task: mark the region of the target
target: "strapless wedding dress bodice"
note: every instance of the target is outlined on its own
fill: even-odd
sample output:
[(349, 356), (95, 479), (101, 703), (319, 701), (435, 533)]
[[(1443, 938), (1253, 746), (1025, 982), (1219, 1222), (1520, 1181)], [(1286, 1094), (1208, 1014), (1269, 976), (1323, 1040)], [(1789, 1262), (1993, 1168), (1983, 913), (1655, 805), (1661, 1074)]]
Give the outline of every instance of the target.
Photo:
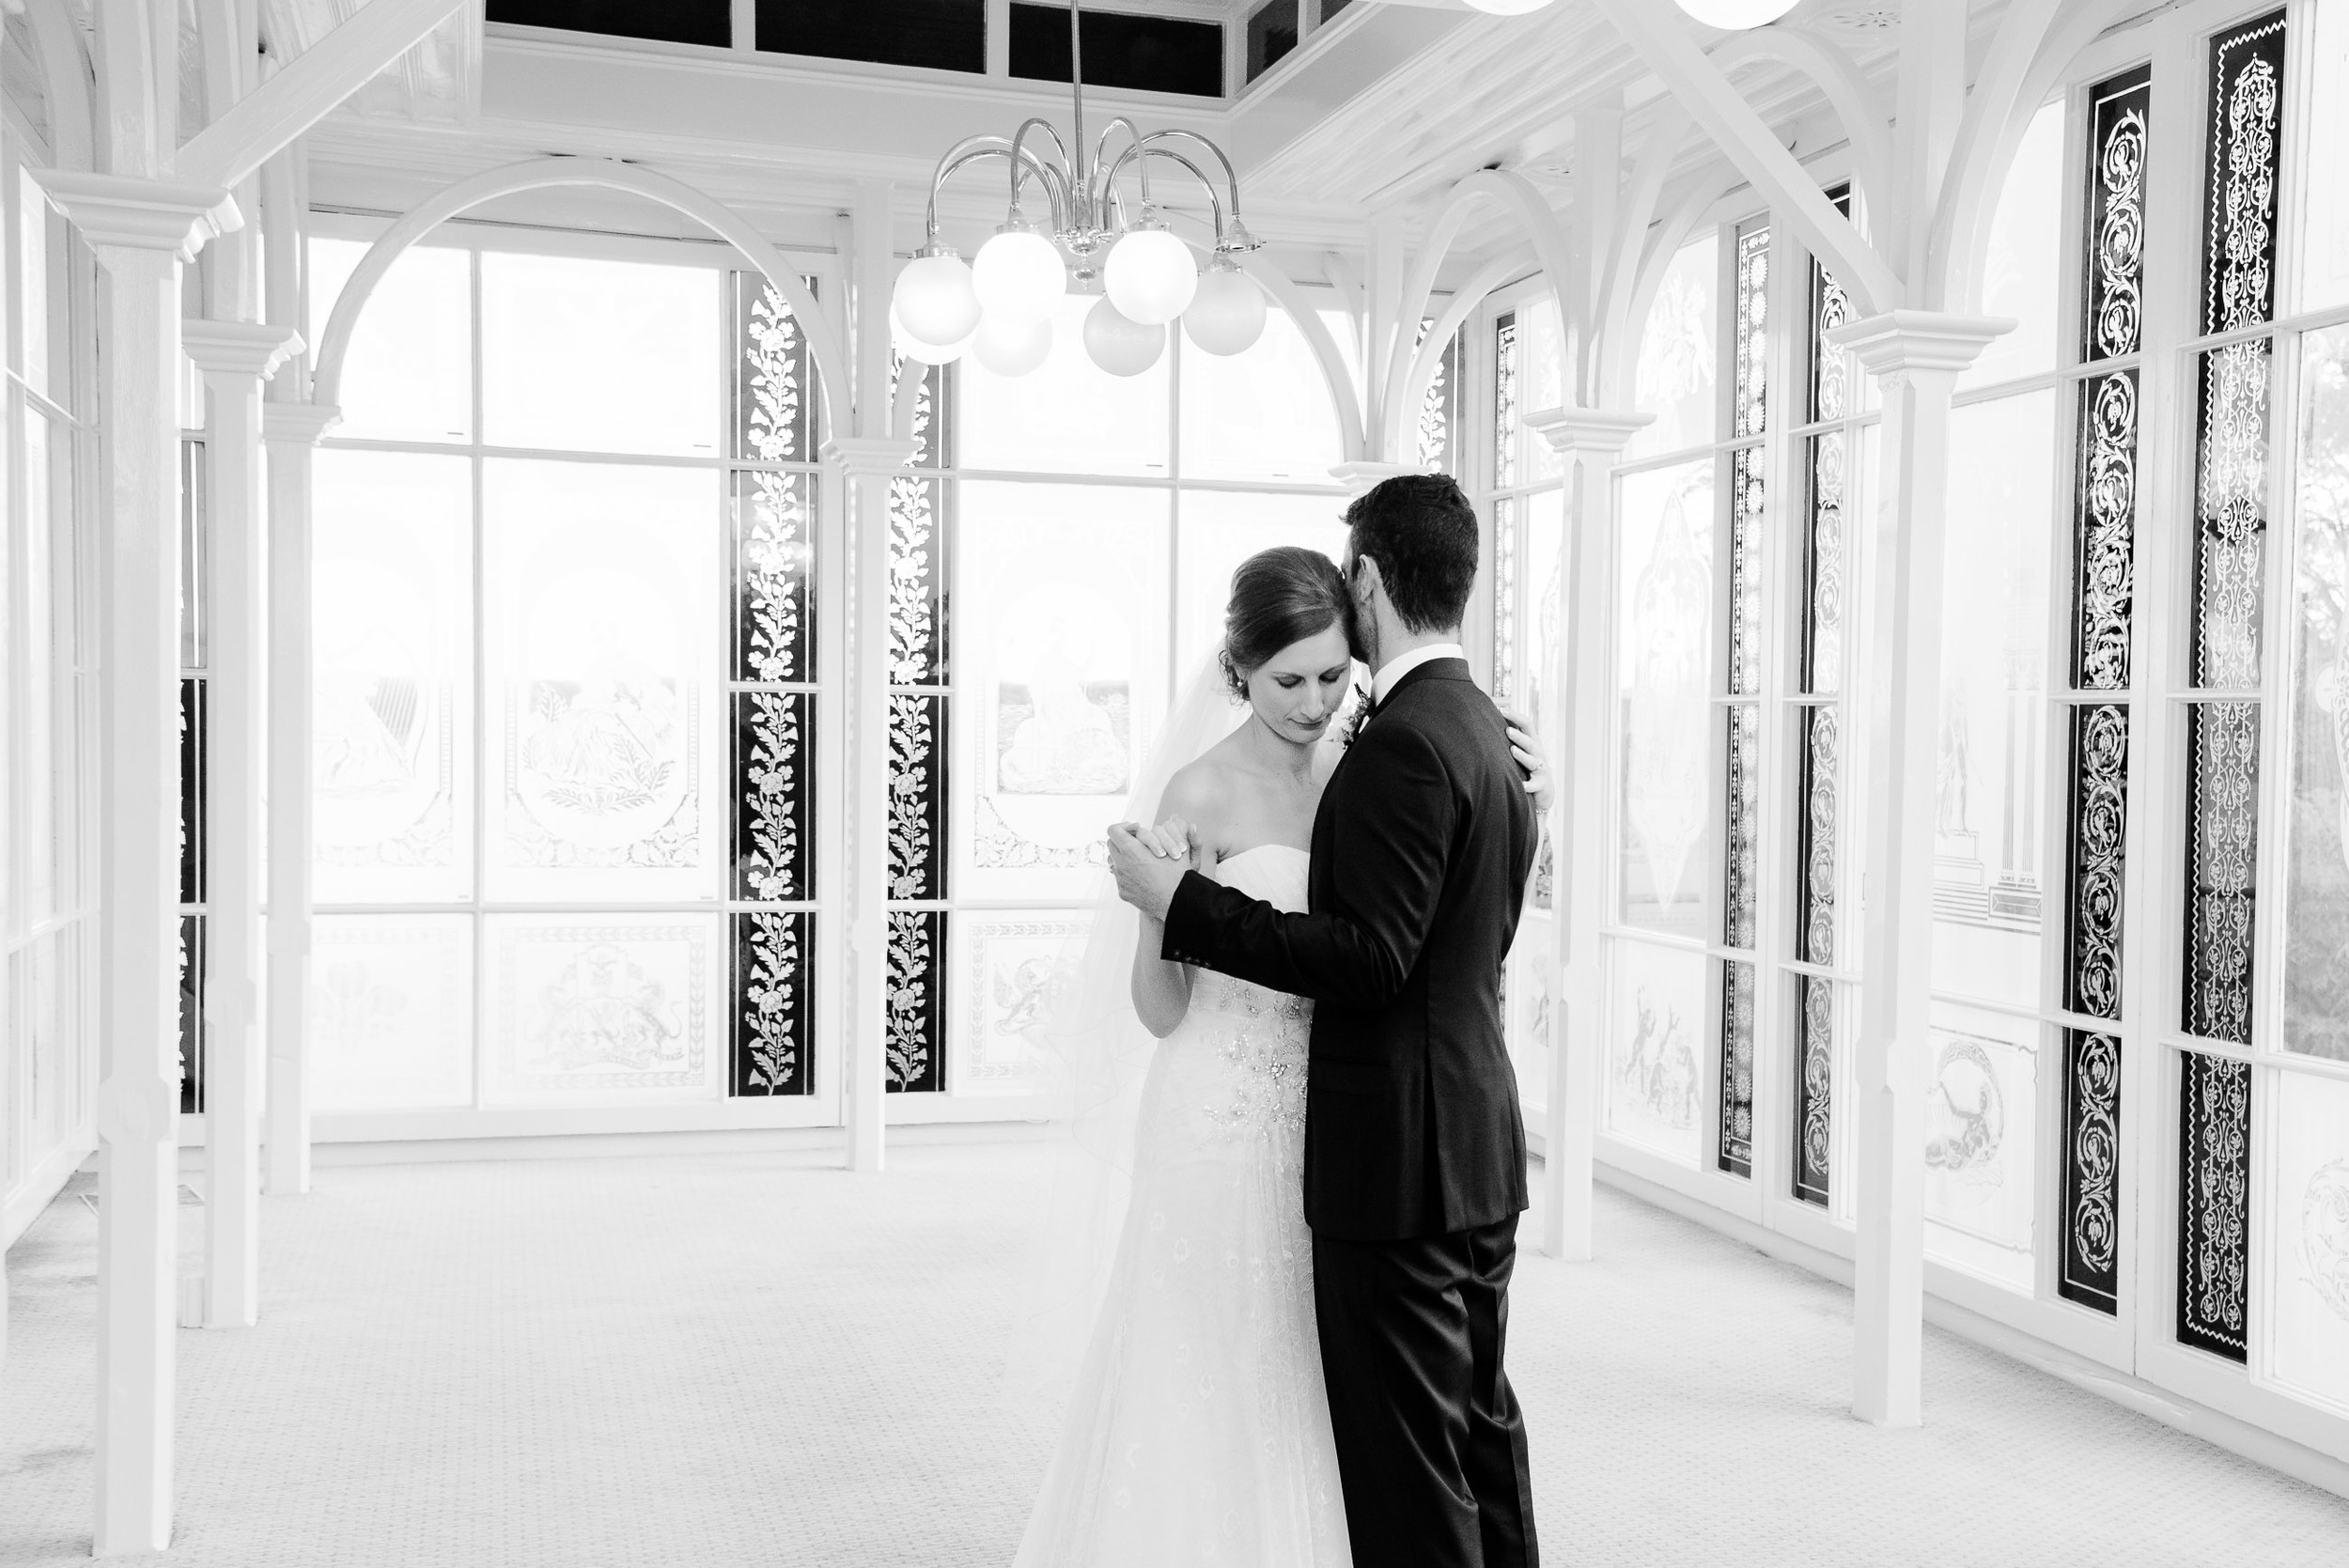
[[(1137, 1122), (1132, 1193), (1107, 1293), (1016, 1568), (1188, 1568), (1213, 1562), (1257, 1568), (1349, 1568), (1350, 1560), (1314, 1316), (1311, 1235), (1302, 1217), (1301, 1184), (1310, 1001), (1205, 970), (1193, 970), (1189, 1011), (1153, 1055)], [(1226, 859), (1213, 874), (1223, 884), (1292, 912), (1306, 908), (1308, 852), (1271, 844)]]

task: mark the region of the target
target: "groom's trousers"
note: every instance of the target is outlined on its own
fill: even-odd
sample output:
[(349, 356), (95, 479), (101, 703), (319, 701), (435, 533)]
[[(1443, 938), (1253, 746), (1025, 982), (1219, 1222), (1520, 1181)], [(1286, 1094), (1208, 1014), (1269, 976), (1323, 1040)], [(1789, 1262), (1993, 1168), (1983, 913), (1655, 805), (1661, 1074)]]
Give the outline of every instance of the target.
[(1316, 1316), (1355, 1568), (1534, 1568), (1538, 1561), (1523, 1421), (1502, 1367), (1517, 1218), (1494, 1224), (1430, 1237), (1368, 1242), (1315, 1237)]

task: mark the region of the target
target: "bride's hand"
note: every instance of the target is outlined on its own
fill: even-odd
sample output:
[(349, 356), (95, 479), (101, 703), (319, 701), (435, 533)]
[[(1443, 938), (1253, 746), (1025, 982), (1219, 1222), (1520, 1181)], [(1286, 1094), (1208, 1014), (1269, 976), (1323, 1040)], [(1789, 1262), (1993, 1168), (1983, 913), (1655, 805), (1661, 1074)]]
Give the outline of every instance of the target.
[(1546, 816), (1554, 798), (1553, 783), (1547, 756), (1535, 736), (1533, 721), (1515, 708), (1505, 706), (1501, 710), (1507, 724), (1514, 757), (1526, 776), (1524, 784), (1537, 816)]
[(1190, 864), (1194, 860), (1193, 842), (1196, 835), (1190, 824), (1178, 817), (1170, 817), (1154, 827), (1140, 828), (1137, 835), (1143, 846), (1159, 858)]

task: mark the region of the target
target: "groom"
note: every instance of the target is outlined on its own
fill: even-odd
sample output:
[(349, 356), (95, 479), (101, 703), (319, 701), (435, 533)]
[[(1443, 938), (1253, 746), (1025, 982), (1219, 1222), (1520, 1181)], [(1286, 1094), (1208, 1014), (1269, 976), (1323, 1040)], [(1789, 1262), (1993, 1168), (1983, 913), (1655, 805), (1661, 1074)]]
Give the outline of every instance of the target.
[(1346, 513), (1355, 652), (1376, 673), (1369, 716), (1326, 788), (1313, 831), (1308, 914), (1286, 914), (1155, 855), (1128, 830), (1112, 831), (1112, 864), (1125, 900), (1165, 923), (1163, 956), (1315, 1000), (1308, 1085), (1303, 1210), (1314, 1232), (1316, 1314), (1354, 1561), (1361, 1568), (1531, 1568), (1537, 1561), (1526, 1436), (1501, 1362), (1517, 1215), (1527, 1207), (1525, 1139), (1501, 1018), (1501, 978), (1535, 850), (1536, 827), (1499, 711), (1471, 681), (1459, 633), (1480, 558), (1476, 514), (1450, 477), (1414, 474), (1389, 479), (1355, 501)]

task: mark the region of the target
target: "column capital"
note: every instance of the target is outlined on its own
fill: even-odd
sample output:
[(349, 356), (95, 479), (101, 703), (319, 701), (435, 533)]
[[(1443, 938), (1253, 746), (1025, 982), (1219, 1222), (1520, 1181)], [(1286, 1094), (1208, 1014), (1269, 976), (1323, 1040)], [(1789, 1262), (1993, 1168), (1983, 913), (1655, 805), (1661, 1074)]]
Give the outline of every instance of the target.
[(1348, 489), (1349, 494), (1359, 496), (1388, 478), (1425, 472), (1417, 465), (1372, 459), (1344, 461), (1327, 471)]
[(263, 440), (270, 443), (286, 443), (312, 446), (341, 420), (341, 410), (337, 406), (291, 401), (264, 401), (262, 419)]
[(1982, 317), (1910, 309), (1897, 309), (1834, 327), (1826, 334), (1829, 342), (1853, 351), (1866, 370), (1880, 376), (1917, 371), (1960, 372), (1969, 366), (1990, 341), (2013, 330), (2017, 323), (2010, 318)]
[(851, 477), (887, 477), (904, 472), (920, 448), (917, 441), (891, 437), (839, 436), (821, 443), (818, 458), (838, 467)]
[(1538, 410), (1521, 415), (1522, 423), (1544, 439), (1554, 454), (1570, 458), (1579, 455), (1613, 461), (1638, 431), (1652, 424), (1656, 415), (1645, 411), (1573, 407)]
[(39, 185), (93, 248), (156, 251), (173, 255), (182, 263), (190, 262), (208, 241), (241, 226), (243, 218), (229, 192), (218, 187), (63, 170), (30, 170)]
[(268, 380), (278, 366), (303, 348), (303, 339), (289, 327), (258, 323), (194, 318), (183, 320), (181, 341), (186, 353), (203, 374), (242, 375), (260, 380)]

